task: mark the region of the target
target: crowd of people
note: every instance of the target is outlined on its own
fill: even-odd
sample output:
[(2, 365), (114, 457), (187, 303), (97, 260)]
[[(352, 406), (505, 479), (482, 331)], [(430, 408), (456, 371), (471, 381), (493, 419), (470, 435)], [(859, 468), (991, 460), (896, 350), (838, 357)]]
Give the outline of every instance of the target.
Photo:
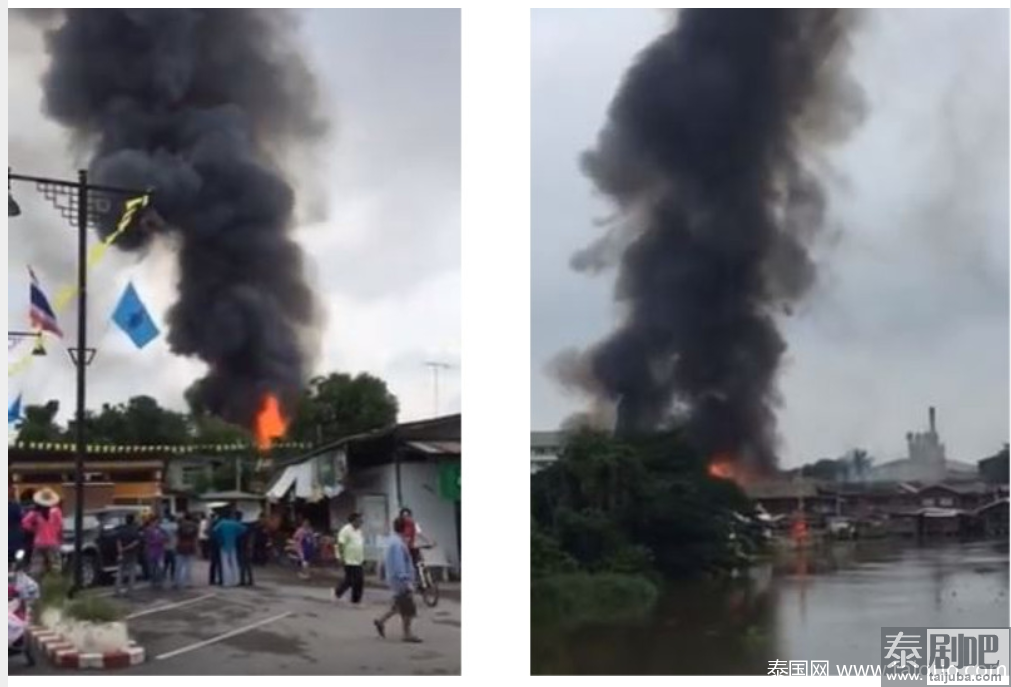
[[(320, 537), (306, 518), (289, 537), (282, 521), (262, 515), (254, 525), (245, 524), (239, 512), (220, 512), (208, 515), (150, 513), (143, 517), (129, 513), (115, 534), (116, 564), (115, 592), (119, 597), (131, 594), (141, 571), (145, 573), (154, 589), (183, 590), (192, 587), (195, 564), (199, 558), (209, 562), (208, 585), (224, 587), (250, 587), (254, 585), (253, 566), (266, 564), (283, 539), (285, 554), (296, 558), (301, 575), (307, 577), (327, 540)], [(383, 558), (385, 577), (394, 599), (388, 613), (374, 621), (376, 631), (385, 639), (387, 623), (397, 616), (401, 617), (404, 642), (420, 643), (412, 628), (418, 610), (414, 598), (418, 583), (418, 565), (421, 560), (421, 543), (427, 541), (410, 510), (404, 508), (393, 523), (394, 537), (390, 538)], [(38, 576), (62, 570), (63, 518), (58, 494), (44, 488), (33, 495), (32, 507), (27, 511), (9, 495), (9, 562), (20, 551), (31, 550), (31, 568)], [(350, 595), (351, 604), (360, 605), (364, 599), (366, 552), (362, 515), (354, 512), (335, 538), (334, 550), (325, 555), (342, 564), (345, 575), (333, 592), (337, 602)]]
[(145, 570), (153, 588), (186, 589), (193, 586), (194, 564), (198, 557), (210, 562), (208, 585), (230, 587), (254, 586), (253, 563), (257, 528), (243, 523), (241, 514), (236, 512), (194, 516), (186, 513), (177, 516), (152, 514), (140, 523), (134, 515), (128, 515), (125, 524), (117, 532), (117, 563), (116, 592), (120, 595), (129, 594), (133, 589), (138, 571)]

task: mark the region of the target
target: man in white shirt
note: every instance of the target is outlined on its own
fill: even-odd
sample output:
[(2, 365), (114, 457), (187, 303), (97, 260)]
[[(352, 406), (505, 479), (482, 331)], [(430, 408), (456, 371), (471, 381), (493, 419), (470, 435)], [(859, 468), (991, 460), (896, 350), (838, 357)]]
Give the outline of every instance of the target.
[(207, 514), (200, 514), (198, 529), (198, 539), (201, 557), (205, 560), (210, 560), (210, 523)]
[(164, 567), (165, 565), (166, 578), (172, 587), (176, 588), (178, 535), (179, 526), (175, 518), (172, 514), (166, 514), (161, 525), (167, 536), (166, 542)]
[(348, 524), (339, 532), (337, 543), (339, 557), (343, 564), (345, 572), (344, 581), (335, 589), (335, 597), (339, 602), (350, 590), (352, 593), (352, 602), (356, 605), (360, 605), (364, 595), (365, 580), (364, 576), (365, 548), (364, 534), (362, 530), (362, 515), (355, 513), (350, 516)]

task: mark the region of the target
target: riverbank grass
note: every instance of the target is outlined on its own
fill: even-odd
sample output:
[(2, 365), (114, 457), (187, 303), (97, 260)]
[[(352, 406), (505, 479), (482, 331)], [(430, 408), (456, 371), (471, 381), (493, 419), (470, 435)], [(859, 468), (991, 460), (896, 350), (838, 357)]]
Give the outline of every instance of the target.
[(652, 582), (641, 576), (607, 573), (597, 574), (573, 573), (552, 576), (534, 580), (532, 587), (533, 622), (538, 626), (569, 627), (592, 624), (609, 624), (642, 620), (652, 611), (659, 597), (659, 590)]

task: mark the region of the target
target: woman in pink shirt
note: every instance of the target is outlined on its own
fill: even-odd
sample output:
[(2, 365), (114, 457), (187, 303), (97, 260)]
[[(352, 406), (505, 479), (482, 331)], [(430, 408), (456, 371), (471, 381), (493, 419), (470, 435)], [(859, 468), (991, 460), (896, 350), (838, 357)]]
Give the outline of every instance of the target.
[(37, 508), (25, 516), (22, 521), (23, 529), (33, 534), (32, 570), (37, 577), (45, 574), (62, 572), (61, 550), (63, 539), (63, 519), (61, 510), (59, 509), (60, 497), (50, 489), (46, 488), (36, 492), (34, 499)]

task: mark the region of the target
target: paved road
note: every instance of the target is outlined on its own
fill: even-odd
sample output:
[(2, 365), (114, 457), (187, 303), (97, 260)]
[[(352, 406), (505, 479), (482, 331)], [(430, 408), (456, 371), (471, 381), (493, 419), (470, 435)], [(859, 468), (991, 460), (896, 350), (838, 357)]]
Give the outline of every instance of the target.
[[(399, 627), (391, 623), (386, 641), (378, 637), (372, 622), (387, 607), (388, 593), (369, 588), (362, 608), (335, 603), (328, 588), (321, 585), (301, 585), (289, 580), (277, 582), (268, 574), (252, 589), (198, 588), (182, 593), (139, 590), (129, 602), (131, 634), (148, 652), (147, 664), (130, 670), (125, 674), (170, 676), (223, 675), (337, 676), (342, 675), (459, 675), (461, 671), (461, 607), (457, 601), (445, 601), (435, 610), (422, 609), (416, 630), (426, 642), (421, 645), (406, 645), (399, 641)], [(10, 675), (31, 674), (12, 661), (9, 671)], [(41, 665), (34, 674), (53, 674), (53, 669)]]

